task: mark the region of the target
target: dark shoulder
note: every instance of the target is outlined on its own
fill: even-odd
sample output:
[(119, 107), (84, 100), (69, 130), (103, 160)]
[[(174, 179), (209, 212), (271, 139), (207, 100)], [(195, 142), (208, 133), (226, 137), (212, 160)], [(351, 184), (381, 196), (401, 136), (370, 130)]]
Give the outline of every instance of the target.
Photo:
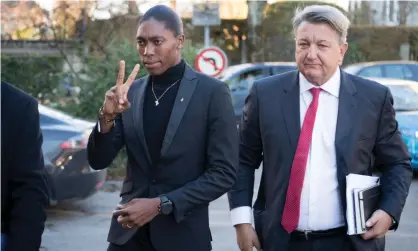
[(4, 81), (1, 81), (1, 95), (2, 109), (4, 105), (5, 106), (4, 108), (13, 110), (13, 113), (18, 112), (24, 112), (24, 109), (28, 107), (28, 106), (33, 107), (37, 107), (38, 102), (37, 101), (37, 100), (27, 93), (20, 89)]
[(144, 76), (138, 79), (135, 79), (130, 88), (130, 90), (132, 89), (136, 89), (140, 87), (140, 86), (146, 82), (147, 76)]
[(144, 82), (146, 82), (147, 76), (144, 76), (144, 77), (134, 80), (134, 81), (128, 91), (128, 99), (131, 103), (132, 102), (135, 95), (139, 89), (143, 84), (147, 84)]

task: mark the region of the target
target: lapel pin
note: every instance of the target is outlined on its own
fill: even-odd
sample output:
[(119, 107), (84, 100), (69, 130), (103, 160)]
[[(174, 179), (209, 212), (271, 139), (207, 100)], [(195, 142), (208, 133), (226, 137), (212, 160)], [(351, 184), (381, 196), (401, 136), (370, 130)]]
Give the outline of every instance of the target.
[(184, 98), (180, 98), (182, 99), (179, 101), (183, 102)]

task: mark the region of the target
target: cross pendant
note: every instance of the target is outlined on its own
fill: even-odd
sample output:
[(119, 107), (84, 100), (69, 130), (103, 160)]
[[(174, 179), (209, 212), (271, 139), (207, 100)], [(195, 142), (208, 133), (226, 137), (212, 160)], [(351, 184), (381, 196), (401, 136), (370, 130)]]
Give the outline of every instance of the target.
[(159, 101), (157, 99), (155, 102), (155, 106), (158, 106), (159, 105)]

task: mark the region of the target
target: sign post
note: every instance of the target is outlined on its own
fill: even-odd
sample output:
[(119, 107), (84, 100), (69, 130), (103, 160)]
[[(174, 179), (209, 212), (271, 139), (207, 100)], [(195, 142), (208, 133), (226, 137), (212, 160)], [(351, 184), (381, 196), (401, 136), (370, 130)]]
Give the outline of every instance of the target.
[(219, 4), (217, 3), (199, 3), (193, 5), (192, 25), (196, 26), (204, 26), (204, 36), (205, 46), (206, 48), (210, 46), (210, 26), (215, 25), (220, 25), (221, 22), (219, 14)]
[(228, 60), (226, 54), (220, 48), (216, 47), (208, 47), (201, 50), (197, 55), (195, 61), (195, 67), (197, 71), (201, 72), (210, 76), (215, 77), (219, 76), (225, 69), (228, 65)]

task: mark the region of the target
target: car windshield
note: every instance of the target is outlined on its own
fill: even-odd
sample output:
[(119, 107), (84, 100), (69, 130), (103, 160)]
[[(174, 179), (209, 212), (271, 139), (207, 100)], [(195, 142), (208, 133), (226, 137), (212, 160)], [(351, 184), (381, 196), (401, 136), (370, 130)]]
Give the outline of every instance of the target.
[(418, 82), (417, 84), (405, 85), (388, 85), (394, 99), (394, 107), (396, 111), (418, 111)]
[(248, 64), (239, 64), (241, 65), (237, 65), (231, 66), (225, 69), (217, 78), (223, 81), (224, 81), (228, 79), (235, 74), (242, 70), (250, 67), (252, 65)]

